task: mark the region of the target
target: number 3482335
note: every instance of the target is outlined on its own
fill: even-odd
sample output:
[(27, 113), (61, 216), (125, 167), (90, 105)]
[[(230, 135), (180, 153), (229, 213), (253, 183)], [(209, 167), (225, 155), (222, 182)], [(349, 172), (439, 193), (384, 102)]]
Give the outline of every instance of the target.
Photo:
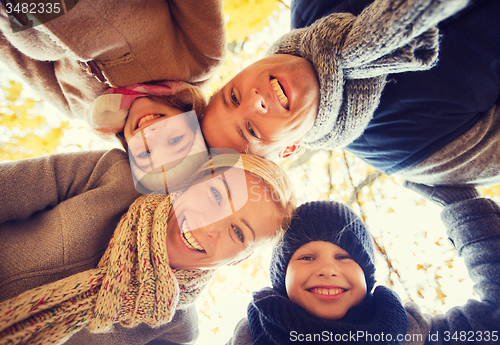
[(56, 13), (56, 14), (61, 12), (61, 3), (27, 3), (17, 4), (7, 3), (5, 6), (7, 14), (10, 14), (14, 12), (19, 13), (23, 13), (27, 14), (28, 13), (32, 14), (41, 13)]

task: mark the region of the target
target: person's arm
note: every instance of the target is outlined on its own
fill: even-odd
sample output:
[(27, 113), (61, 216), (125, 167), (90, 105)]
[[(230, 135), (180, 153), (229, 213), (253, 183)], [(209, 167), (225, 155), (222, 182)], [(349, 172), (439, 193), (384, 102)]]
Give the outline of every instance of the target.
[[(0, 189), (2, 196), (0, 200), (0, 223), (15, 219), (25, 218), (38, 211), (54, 207), (59, 203), (74, 196), (81, 194), (91, 189), (98, 188), (102, 182), (101, 177), (115, 164), (123, 166), (119, 169), (129, 169), (126, 155), (123, 151), (115, 149), (110, 151), (93, 151), (50, 155), (48, 156), (11, 162), (0, 163)], [(131, 177), (129, 183), (133, 183)]]
[[(0, 60), (10, 69), (19, 76), (47, 101), (58, 108), (62, 113), (71, 118), (84, 118), (87, 109), (91, 102), (106, 89), (107, 85), (98, 81), (81, 66), (77, 60), (71, 60), (63, 56), (64, 48), (54, 48), (55, 43), (50, 41), (49, 36), (34, 29), (13, 33), (5, 11), (0, 11)], [(37, 55), (39, 59), (31, 58), (31, 54)], [(60, 79), (61, 75), (65, 76), (65, 80)], [(57, 57), (59, 61), (51, 61)], [(77, 90), (74, 85), (78, 85)]]
[(500, 208), (494, 201), (477, 197), (477, 192), (470, 187), (432, 187), (414, 184), (406, 183), (411, 189), (416, 190), (437, 203), (445, 206), (441, 216), (447, 228), (447, 233), (459, 254), (464, 260), (470, 276), (475, 283), (474, 289), (482, 301), (470, 300), (462, 306), (450, 309), (446, 314), (434, 316), (427, 315), (423, 316), (413, 303), (406, 306), (410, 321), (409, 332), (425, 334), (424, 339), (429, 342), (435, 340), (439, 343), (450, 341), (451, 343), (466, 339), (479, 343), (498, 343), (500, 339), (500, 274)]
[(250, 345), (253, 343), (251, 335), (248, 320), (245, 316), (237, 325), (236, 325), (233, 337), (225, 344), (228, 345)]
[(192, 305), (187, 308), (177, 310), (172, 320), (165, 324), (153, 328), (144, 323), (132, 328), (123, 326), (119, 324), (115, 324), (112, 331), (107, 333), (91, 333), (85, 328), (72, 336), (65, 344), (68, 345), (133, 345), (175, 345), (180, 344), (187, 345), (191, 345), (195, 343), (199, 335), (197, 310), (195, 305)]
[(222, 0), (216, 0), (200, 1), (194, 0), (177, 0), (169, 2), (170, 11), (179, 29), (179, 43), (185, 46), (183, 50), (177, 47), (178, 51), (184, 50), (187, 53), (184, 57), (192, 62), (187, 62), (190, 67), (199, 70), (192, 74), (198, 75), (198, 80), (196, 80), (196, 84), (202, 83), (207, 86), (207, 82), (222, 65), (226, 54), (226, 45), (224, 15), (222, 11)]

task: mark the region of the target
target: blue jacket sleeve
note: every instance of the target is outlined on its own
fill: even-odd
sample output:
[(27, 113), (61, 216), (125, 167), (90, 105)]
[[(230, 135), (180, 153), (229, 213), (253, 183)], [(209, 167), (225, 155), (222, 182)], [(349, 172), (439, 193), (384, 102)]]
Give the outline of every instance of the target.
[(407, 333), (423, 335), (423, 343), (430, 344), (459, 343), (473, 342), (484, 344), (498, 344), (500, 338), (500, 209), (496, 203), (487, 199), (479, 198), (464, 201), (450, 205), (442, 212), (442, 218), (447, 228), (447, 233), (460, 255), (464, 260), (471, 278), (475, 284), (474, 289), (481, 300), (470, 300), (462, 306), (450, 309), (446, 314), (433, 316), (421, 314), (417, 307), (408, 303), (406, 307), (410, 321), (410, 326)]

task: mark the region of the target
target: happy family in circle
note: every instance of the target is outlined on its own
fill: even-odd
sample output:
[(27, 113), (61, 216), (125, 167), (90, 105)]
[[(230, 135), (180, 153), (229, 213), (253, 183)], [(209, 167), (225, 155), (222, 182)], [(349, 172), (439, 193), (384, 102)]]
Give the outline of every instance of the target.
[[(0, 241), (4, 244), (0, 261), (0, 343), (7, 344), (195, 344), (199, 334), (195, 301), (220, 267), (237, 264), (262, 248), (272, 247), (270, 274), (272, 286), (254, 292), (244, 317), (225, 344), (362, 343), (392, 344), (497, 343), (500, 321), (500, 208), (494, 201), (480, 197), (476, 187), (500, 184), (500, 20), (499, 0), (292, 0), (291, 5), (291, 30), (272, 45), (266, 56), (239, 72), (207, 101), (208, 84), (225, 59), (226, 44), (221, 0), (63, 1), (62, 14), (23, 13), (21, 0), (0, 0), (0, 60), (69, 118), (85, 119), (97, 136), (119, 140), (123, 149), (56, 154), (0, 164)], [(442, 207), (442, 219), (454, 249), (463, 258), (480, 300), (469, 300), (441, 315), (427, 315), (413, 302), (403, 304), (396, 292), (375, 282), (375, 251), (367, 225), (350, 208), (338, 201), (312, 201), (298, 205), (288, 176), (276, 163), (303, 148), (330, 150), (344, 148), (382, 172), (403, 177), (405, 186)], [(37, 1), (45, 8), (54, 1)]]

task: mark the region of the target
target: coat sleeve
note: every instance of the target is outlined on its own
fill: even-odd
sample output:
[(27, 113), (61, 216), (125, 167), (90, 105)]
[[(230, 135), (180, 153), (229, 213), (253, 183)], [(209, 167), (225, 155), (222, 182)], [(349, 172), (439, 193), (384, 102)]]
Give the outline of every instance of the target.
[(201, 1), (193, 0), (175, 0), (170, 2), (170, 10), (171, 14), (178, 26), (179, 32), (181, 33), (180, 42), (185, 46), (184, 50), (188, 53), (187, 59), (193, 61), (187, 64), (196, 69), (200, 69), (197, 73), (198, 77), (195, 83), (206, 85), (214, 74), (223, 64), (226, 52), (226, 46), (224, 16), (222, 9), (222, 1), (218, 0)]
[(125, 327), (118, 324), (114, 325), (113, 330), (107, 333), (91, 333), (85, 328), (74, 335), (64, 344), (69, 345), (164, 345), (194, 344), (199, 335), (197, 310), (194, 304), (185, 309), (177, 310), (173, 318), (170, 322), (157, 327), (152, 328), (144, 323), (132, 328)]
[(464, 260), (471, 278), (475, 284), (474, 289), (481, 300), (470, 300), (462, 306), (450, 309), (446, 314), (433, 316), (421, 314), (418, 308), (413, 304), (408, 304), (406, 307), (409, 318), (409, 328), (408, 333), (422, 333), (424, 342), (436, 344), (465, 342), (464, 339), (484, 344), (488, 343), (497, 344), (500, 339), (500, 274), (500, 209), (496, 203), (491, 200), (481, 198), (463, 201), (449, 206), (442, 212), (442, 218), (447, 228), (447, 233), (459, 254)]
[(236, 325), (233, 337), (225, 344), (228, 345), (252, 345), (253, 342), (252, 339), (249, 326), (248, 319), (245, 317)]
[[(10, 220), (26, 218), (38, 211), (54, 207), (63, 201), (90, 190), (98, 188), (104, 183), (101, 177), (114, 165), (123, 165), (119, 169), (129, 169), (126, 153), (121, 150), (116, 149), (109, 151), (94, 151), (74, 153), (57, 154), (36, 158), (4, 163), (0, 163), (0, 188), (2, 195), (0, 202), (0, 224)], [(121, 183), (118, 179), (130, 177), (130, 184), (134, 185), (130, 174), (124, 174), (124, 176), (116, 177), (117, 183)]]
[[(0, 10), (0, 61), (25, 81), (31, 88), (65, 115), (71, 118), (84, 118), (90, 103), (106, 89), (109, 85), (97, 81), (77, 60), (69, 58), (52, 46), (56, 43), (50, 41), (47, 35), (41, 33), (37, 30), (32, 29), (13, 34), (8, 19)], [(39, 59), (32, 58), (28, 52), (35, 52)]]

